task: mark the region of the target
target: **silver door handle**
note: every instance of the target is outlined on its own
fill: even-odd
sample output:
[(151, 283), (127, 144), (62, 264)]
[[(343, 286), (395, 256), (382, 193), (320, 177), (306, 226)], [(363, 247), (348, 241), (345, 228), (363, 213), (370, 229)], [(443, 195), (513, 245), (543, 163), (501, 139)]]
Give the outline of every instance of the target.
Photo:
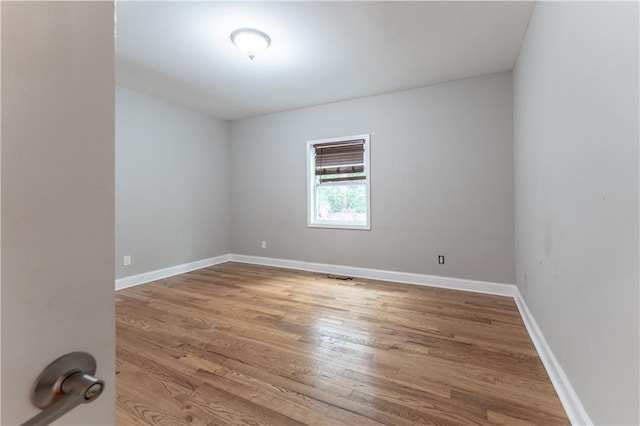
[(32, 389), (31, 398), (33, 404), (44, 410), (20, 426), (44, 426), (48, 425), (80, 404), (91, 402), (98, 398), (104, 389), (105, 383), (92, 375), (96, 372), (96, 362), (94, 357), (84, 352), (73, 352), (59, 358), (47, 366), (36, 380)]

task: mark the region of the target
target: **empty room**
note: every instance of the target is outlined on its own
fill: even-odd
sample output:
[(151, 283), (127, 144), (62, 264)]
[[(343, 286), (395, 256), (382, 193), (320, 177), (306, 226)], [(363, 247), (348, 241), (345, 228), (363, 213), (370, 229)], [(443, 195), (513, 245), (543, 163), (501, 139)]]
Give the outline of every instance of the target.
[(0, 425), (407, 425), (411, 424), (590, 425), (640, 425), (640, 211), (639, 4), (635, 2), (531, 2), (527, 1), (321, 2), (28, 2), (0, 4), (2, 58), (0, 206), (1, 352)]

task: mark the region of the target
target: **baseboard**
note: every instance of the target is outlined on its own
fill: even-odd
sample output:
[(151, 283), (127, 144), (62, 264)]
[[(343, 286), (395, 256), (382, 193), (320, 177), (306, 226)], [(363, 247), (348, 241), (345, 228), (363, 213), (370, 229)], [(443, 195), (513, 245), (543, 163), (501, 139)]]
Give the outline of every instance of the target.
[(177, 275), (199, 269), (227, 262), (229, 261), (230, 255), (227, 254), (219, 256), (175, 266), (152, 271), (115, 280), (115, 287), (116, 291), (161, 279)]
[(230, 261), (301, 270), (324, 273), (402, 283), (403, 283), (467, 291), (496, 295), (513, 297), (517, 289), (514, 284), (504, 284), (438, 276), (363, 268), (328, 264), (315, 263), (293, 260), (252, 256), (234, 254), (230, 254)]
[(591, 420), (567, 376), (548, 344), (541, 330), (518, 289), (516, 287), (516, 292), (514, 298), (526, 328), (555, 389), (572, 425), (594, 425)]
[(119, 290), (215, 265), (231, 261), (300, 270), (372, 279), (450, 289), (504, 296), (514, 297), (517, 290), (515, 285), (429, 275), (372, 269), (328, 264), (315, 263), (293, 260), (252, 256), (233, 254), (228, 254), (144, 273), (115, 280), (115, 289)]

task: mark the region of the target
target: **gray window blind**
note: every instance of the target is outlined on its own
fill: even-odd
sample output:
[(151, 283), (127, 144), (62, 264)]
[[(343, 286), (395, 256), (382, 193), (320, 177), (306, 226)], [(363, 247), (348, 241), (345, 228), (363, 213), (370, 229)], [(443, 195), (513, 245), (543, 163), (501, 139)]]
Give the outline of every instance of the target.
[(315, 153), (315, 175), (320, 177), (320, 183), (362, 180), (366, 180), (364, 173), (364, 150), (365, 141), (361, 139), (349, 141), (330, 143), (325, 143), (313, 145)]

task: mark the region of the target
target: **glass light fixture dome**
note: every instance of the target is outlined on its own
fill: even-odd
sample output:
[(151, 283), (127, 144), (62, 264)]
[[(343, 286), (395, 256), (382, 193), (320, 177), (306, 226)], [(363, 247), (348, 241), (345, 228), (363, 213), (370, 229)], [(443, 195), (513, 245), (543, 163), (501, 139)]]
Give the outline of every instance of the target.
[(232, 42), (252, 60), (254, 59), (256, 55), (264, 51), (272, 43), (270, 38), (265, 32), (250, 28), (241, 28), (234, 31), (229, 35)]

